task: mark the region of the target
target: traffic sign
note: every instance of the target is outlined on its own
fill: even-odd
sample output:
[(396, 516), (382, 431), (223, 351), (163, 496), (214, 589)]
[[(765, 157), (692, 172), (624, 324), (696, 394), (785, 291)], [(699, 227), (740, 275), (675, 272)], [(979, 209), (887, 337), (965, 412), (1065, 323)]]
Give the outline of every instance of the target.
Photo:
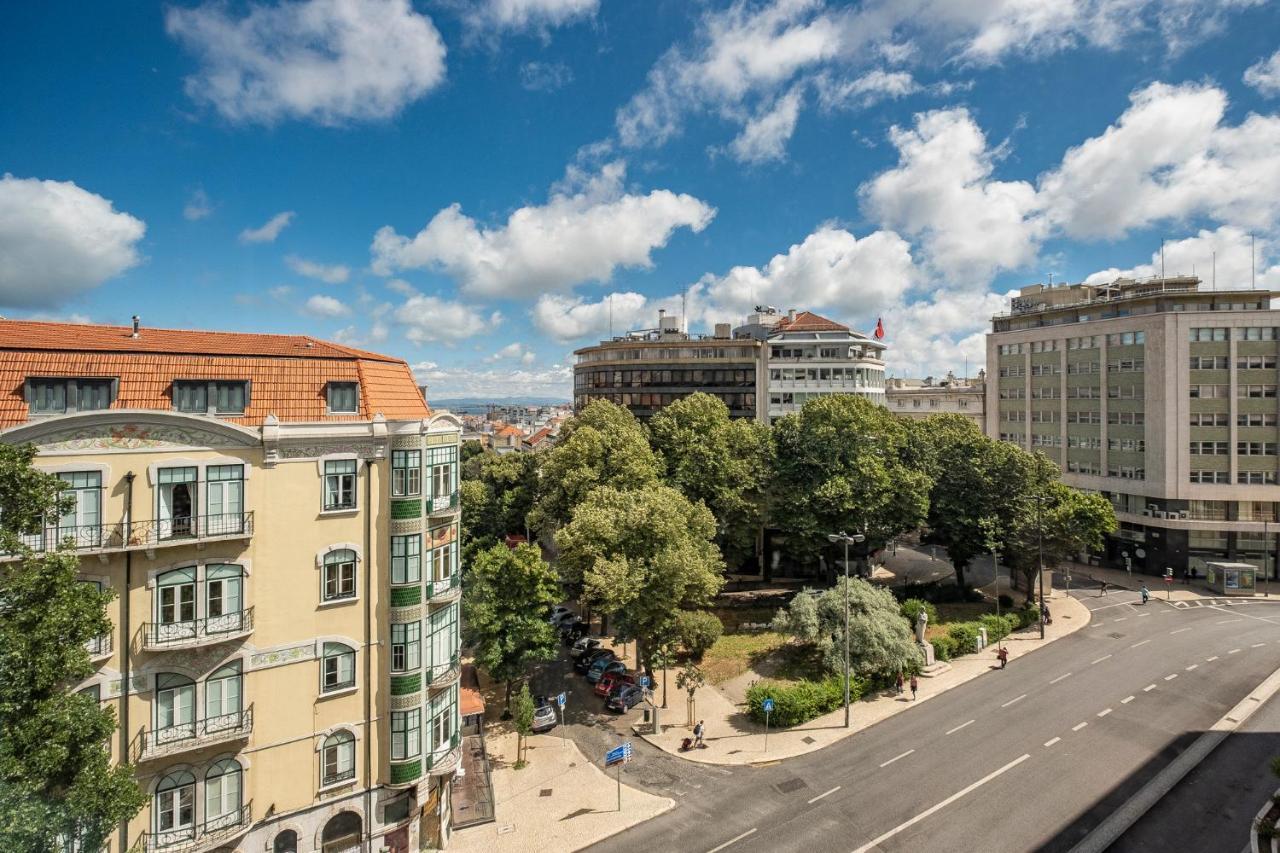
[(766, 714), (771, 713), (774, 708), (774, 700), (771, 698), (765, 698), (762, 704), (762, 709)]
[(632, 743), (628, 741), (610, 750), (605, 757), (605, 766), (609, 767), (617, 764), (630, 762), (632, 755)]
[(639, 684), (642, 689), (649, 689), (651, 682), (650, 678), (646, 675), (642, 675), (639, 680)]
[(557, 703), (562, 710), (565, 706), (566, 702), (566, 692), (560, 692), (557, 697)]

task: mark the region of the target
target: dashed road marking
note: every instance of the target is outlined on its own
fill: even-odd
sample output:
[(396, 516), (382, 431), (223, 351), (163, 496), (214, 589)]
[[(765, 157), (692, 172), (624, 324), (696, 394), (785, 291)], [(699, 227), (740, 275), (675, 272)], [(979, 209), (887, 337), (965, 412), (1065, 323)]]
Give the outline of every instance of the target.
[(970, 725), (976, 721), (972, 719), (948, 731), (944, 734), (949, 735), (958, 731)]
[(1184, 671), (1190, 671), (1194, 670), (1198, 668), (1199, 664), (1193, 664), (1186, 667)]
[(1190, 627), (1187, 627), (1179, 629), (1170, 632), (1171, 635), (1180, 633), (1188, 631), (1193, 629)]
[(1157, 685), (1153, 683), (1143, 688), (1143, 692), (1148, 692), (1156, 688)]
[(1228, 655), (1238, 653), (1243, 650), (1241, 648), (1237, 648), (1228, 651)]
[(1136, 648), (1151, 642), (1152, 640), (1148, 639), (1133, 644), (1128, 648)]
[(1082, 729), (1089, 724), (1086, 722), (1082, 722), (1073, 727), (1072, 726), (1072, 731), (1078, 731)]
[(1217, 625), (1225, 624), (1242, 621), (1243, 620), (1239, 618), (1230, 619), (1222, 620), (1213, 623)]
[(1097, 714), (1098, 717), (1104, 717), (1112, 712), (1112, 708), (1107, 708)]
[(1121, 704), (1127, 704), (1135, 699), (1135, 695), (1131, 695), (1121, 700)]
[(1211, 662), (1219, 659), (1219, 656), (1214, 655), (1206, 659), (1206, 662)]
[(1050, 740), (1044, 743), (1043, 746), (1047, 748), (1052, 746), (1057, 743), (1061, 741), (1061, 737), (1055, 737)]
[(1049, 682), (1050, 685), (1055, 684), (1071, 676), (1072, 674), (1070, 671), (1054, 679)]
[(1125, 621), (1128, 617), (1120, 617), (1113, 620), (1115, 622)]
[(1099, 663), (1112, 657), (1111, 653), (1099, 658), (1092, 661), (1090, 665), (1095, 665)]
[(1169, 681), (1174, 679), (1178, 677), (1178, 673), (1173, 673), (1164, 677), (1164, 681)]
[(707, 853), (716, 853), (739, 841), (744, 839), (757, 832), (757, 828), (753, 828), (720, 845), (712, 849)]
[(1257, 648), (1262, 646), (1266, 644), (1264, 643), (1254, 643), (1256, 644), (1252, 644), (1251, 648)]
[(842, 786), (835, 786), (835, 787), (807, 801), (808, 804), (812, 804), (832, 794), (841, 789)]
[(883, 768), (911, 754), (916, 750), (911, 749), (880, 764), (879, 767)]
[(1025, 698), (1027, 694), (1023, 694), (1001, 705), (1001, 708), (1006, 708)]

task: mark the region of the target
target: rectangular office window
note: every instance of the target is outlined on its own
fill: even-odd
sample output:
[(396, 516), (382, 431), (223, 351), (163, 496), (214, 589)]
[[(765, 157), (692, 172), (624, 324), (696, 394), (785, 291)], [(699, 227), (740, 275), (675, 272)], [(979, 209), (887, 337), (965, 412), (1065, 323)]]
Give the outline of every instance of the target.
[(1230, 484), (1230, 476), (1228, 471), (1192, 470), (1190, 473), (1190, 482), (1197, 484)]
[(415, 450), (394, 450), (392, 454), (392, 495), (397, 497), (417, 495), (421, 494), (421, 451)]
[(1251, 485), (1275, 485), (1278, 481), (1276, 471), (1241, 471), (1237, 473), (1237, 483)]
[(357, 460), (336, 460), (325, 462), (324, 491), (324, 510), (354, 509), (357, 505), (356, 498)]
[[(1237, 426), (1244, 427), (1272, 427), (1277, 426), (1277, 413), (1250, 413), (1237, 415)], [(1208, 424), (1200, 424), (1205, 425), (1227, 426), (1227, 414), (1221, 414), (1222, 423)], [(1202, 419), (1206, 416), (1201, 414)]]
[(1237, 397), (1242, 399), (1251, 398), (1275, 398), (1277, 393), (1277, 386), (1273, 384), (1261, 385), (1246, 385), (1242, 384), (1237, 386)]
[(1275, 456), (1277, 453), (1277, 443), (1273, 442), (1241, 441), (1237, 443), (1236, 449), (1237, 455), (1244, 456)]
[[(1194, 327), (1189, 330), (1189, 338), (1191, 342), (1224, 342), (1228, 340), (1228, 329), (1224, 327)], [(1245, 331), (1241, 329), (1237, 331)]]
[(1248, 369), (1252, 370), (1261, 369), (1275, 369), (1277, 366), (1277, 356), (1266, 355), (1264, 356), (1242, 356), (1237, 359), (1236, 365), (1238, 369)]
[(327, 387), (327, 399), (329, 412), (334, 414), (343, 413), (356, 413), (358, 409), (358, 383), (350, 382), (330, 382)]
[(1280, 329), (1276, 327), (1241, 327), (1236, 329), (1236, 339), (1242, 341), (1270, 341), (1279, 339), (1277, 333)]

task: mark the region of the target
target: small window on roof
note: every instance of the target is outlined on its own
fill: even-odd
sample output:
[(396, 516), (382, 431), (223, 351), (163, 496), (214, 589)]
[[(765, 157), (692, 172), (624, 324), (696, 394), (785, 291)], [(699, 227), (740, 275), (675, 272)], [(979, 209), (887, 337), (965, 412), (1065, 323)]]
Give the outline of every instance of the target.
[(173, 384), (173, 405), (178, 411), (200, 414), (212, 413), (226, 415), (244, 414), (250, 397), (249, 382), (245, 380), (205, 380), (175, 380)]
[(33, 415), (59, 414), (108, 409), (116, 396), (119, 380), (108, 378), (85, 378), (71, 377), (39, 378), (31, 377), (26, 380), (26, 399)]
[(327, 395), (328, 409), (330, 413), (354, 413), (358, 411), (357, 405), (358, 397), (358, 384), (353, 382), (330, 382), (327, 387)]

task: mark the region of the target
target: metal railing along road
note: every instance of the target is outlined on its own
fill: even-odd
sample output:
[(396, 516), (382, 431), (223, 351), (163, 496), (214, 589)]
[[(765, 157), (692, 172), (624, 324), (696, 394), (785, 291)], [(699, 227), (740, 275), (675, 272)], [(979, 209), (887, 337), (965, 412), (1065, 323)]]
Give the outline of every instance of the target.
[(201, 823), (169, 830), (142, 833), (134, 848), (149, 853), (161, 851), (168, 853), (185, 853), (206, 848), (219, 842), (232, 838), (246, 830), (252, 821), (252, 801), (223, 814), (209, 818)]
[(220, 538), (235, 538), (251, 536), (253, 532), (253, 511), (239, 513), (192, 516), (93, 525), (51, 525), (36, 533), (20, 536), (22, 543), (36, 552), (48, 552), (62, 547), (79, 551), (117, 551)]
[(253, 606), (241, 610), (217, 616), (208, 616), (193, 620), (167, 623), (153, 622), (144, 623), (141, 630), (144, 650), (150, 651), (221, 642), (251, 633), (253, 629)]
[(247, 737), (252, 732), (253, 718), (253, 705), (243, 710), (159, 728), (141, 731), (134, 740), (130, 751), (133, 762), (138, 762), (194, 749), (213, 744)]

